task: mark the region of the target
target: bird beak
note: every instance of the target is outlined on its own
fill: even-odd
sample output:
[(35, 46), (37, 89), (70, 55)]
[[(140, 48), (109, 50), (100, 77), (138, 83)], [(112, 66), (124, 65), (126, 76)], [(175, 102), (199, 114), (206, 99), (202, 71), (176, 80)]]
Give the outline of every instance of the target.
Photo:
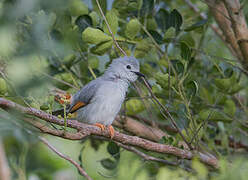
[(131, 71), (134, 73), (140, 77), (146, 78), (145, 77), (145, 75), (139, 72)]

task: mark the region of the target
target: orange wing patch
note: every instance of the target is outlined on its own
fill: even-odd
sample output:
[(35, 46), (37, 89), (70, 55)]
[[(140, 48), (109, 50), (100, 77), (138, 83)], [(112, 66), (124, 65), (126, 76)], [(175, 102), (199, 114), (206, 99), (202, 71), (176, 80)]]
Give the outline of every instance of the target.
[(86, 105), (84, 102), (79, 102), (81, 101), (78, 102), (74, 105), (70, 111), (70, 113), (72, 113), (76, 111), (80, 108)]

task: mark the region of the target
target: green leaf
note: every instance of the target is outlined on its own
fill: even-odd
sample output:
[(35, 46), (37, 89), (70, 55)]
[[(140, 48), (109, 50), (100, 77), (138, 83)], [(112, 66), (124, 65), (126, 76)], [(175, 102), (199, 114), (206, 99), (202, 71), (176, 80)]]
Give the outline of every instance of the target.
[(233, 117), (235, 114), (236, 110), (236, 106), (234, 102), (232, 101), (234, 100), (229, 99), (227, 100), (226, 101), (224, 105), (224, 110), (223, 111), (227, 114)]
[(112, 142), (110, 142), (107, 147), (107, 150), (109, 154), (111, 154), (117, 161), (120, 157), (120, 148), (116, 143)]
[(0, 78), (0, 94), (3, 95), (8, 91), (6, 90), (8, 90), (6, 81), (2, 78)]
[(178, 74), (182, 74), (184, 71), (184, 66), (182, 62), (178, 60), (173, 60), (171, 61), (173, 66), (177, 73)]
[[(115, 9), (111, 9), (113, 10), (107, 12), (106, 17), (108, 23), (113, 34), (115, 35), (117, 33), (118, 27), (118, 20), (117, 13)], [(104, 20), (103, 29), (106, 34), (112, 35), (111, 34), (108, 29), (106, 24)]]
[(204, 26), (208, 21), (207, 19), (203, 19), (205, 20), (201, 20), (196, 23), (185, 29), (185, 31), (191, 31), (199, 28)]
[(198, 83), (195, 81), (189, 81), (191, 82), (187, 83), (186, 87), (187, 89), (187, 93), (191, 96), (195, 96), (197, 93), (199, 89)]
[(174, 27), (169, 27), (171, 28), (167, 29), (164, 35), (164, 40), (165, 42), (169, 42), (173, 40), (174, 37), (175, 39), (176, 32)]
[(41, 110), (45, 111), (49, 109), (49, 106), (46, 104), (44, 104), (40, 106), (40, 110)]
[(163, 9), (160, 9), (156, 15), (156, 20), (158, 25), (161, 29), (164, 32), (171, 27), (174, 27), (176, 31), (177, 34), (180, 30), (181, 24), (182, 26), (183, 20), (181, 14), (175, 9), (170, 13)]
[(100, 162), (101, 164), (105, 169), (112, 170), (116, 168), (118, 163), (116, 162), (118, 161), (114, 161), (108, 158), (104, 158), (106, 159), (102, 159)]
[(216, 122), (220, 121), (226, 123), (230, 123), (234, 120), (232, 119), (224, 114), (225, 113), (220, 112), (216, 110), (202, 110), (201, 112), (200, 110), (199, 116), (201, 120), (204, 120), (202, 121), (209, 119), (207, 120)]
[(74, 16), (78, 16), (88, 14), (88, 7), (82, 2), (84, 1), (78, 0), (72, 0), (70, 3), (69, 10), (71, 15)]
[(112, 37), (105, 34), (101, 30), (89, 27), (85, 29), (82, 33), (82, 37), (83, 41), (91, 44), (97, 44), (109, 41), (109, 43), (112, 39)]
[(155, 41), (159, 44), (163, 44), (163, 37), (156, 31), (150, 30), (149, 32), (152, 36)]
[(93, 55), (89, 55), (88, 60), (88, 65), (93, 69), (97, 69), (99, 66), (99, 61), (98, 57)]
[(140, 10), (141, 16), (144, 16), (151, 13), (154, 7), (154, 0), (143, 0), (142, 6)]
[(180, 44), (181, 52), (181, 56), (184, 60), (189, 61), (190, 61), (191, 57), (192, 50), (190, 49), (186, 43), (182, 42)]
[(142, 102), (143, 101), (141, 101), (137, 99), (131, 99), (127, 101), (126, 104), (127, 113), (128, 115), (132, 115), (142, 112), (144, 110), (144, 106)]
[(181, 15), (175, 8), (170, 14), (170, 19), (169, 17), (170, 24), (170, 28), (171, 26), (173, 27), (177, 30), (175, 31), (178, 32), (180, 31), (181, 24), (182, 26), (183, 20)]
[(186, 44), (190, 47), (194, 48), (195, 46), (195, 42), (193, 38), (190, 33), (186, 33), (184, 34), (181, 36), (180, 36), (179, 40), (180, 44), (182, 42)]
[(68, 68), (70, 68), (73, 64), (73, 63), (76, 58), (77, 57), (73, 54), (68, 54), (70, 55), (65, 56), (63, 60), (63, 64)]
[(93, 27), (95, 27), (100, 23), (100, 19), (98, 15), (95, 11), (92, 11), (89, 15), (91, 18)]
[(126, 27), (125, 32), (126, 37), (130, 39), (134, 39), (140, 31), (141, 27), (140, 23), (139, 23), (138, 19), (132, 19), (127, 23)]
[(87, 27), (91, 27), (93, 25), (91, 17), (88, 15), (83, 15), (79, 16), (76, 20), (75, 23), (79, 28), (80, 32), (83, 32)]
[(112, 41), (108, 41), (100, 43), (90, 49), (90, 52), (97, 55), (102, 55), (106, 53), (110, 48), (111, 50), (112, 44), (113, 46), (113, 41), (111, 40)]
[[(100, 6), (103, 11), (104, 14), (106, 14), (107, 8), (107, 2), (109, 1), (105, 0), (100, 0), (98, 1), (100, 5)], [(99, 9), (95, 0), (90, 1), (92, 2), (93, 7), (94, 11), (98, 13), (100, 16), (101, 14), (99, 11)]]

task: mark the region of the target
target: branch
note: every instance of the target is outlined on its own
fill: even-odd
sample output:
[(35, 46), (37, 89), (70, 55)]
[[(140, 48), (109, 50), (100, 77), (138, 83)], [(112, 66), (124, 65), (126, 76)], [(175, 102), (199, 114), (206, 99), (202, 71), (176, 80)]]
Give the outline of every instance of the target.
[(124, 56), (127, 56), (126, 52), (120, 47), (115, 38), (113, 32), (112, 32), (109, 24), (102, 10), (98, 0), (96, 0), (97, 5), (102, 16), (107, 26), (109, 32), (112, 36), (112, 38), (117, 48), (121, 51)]
[[(201, 152), (185, 150), (169, 145), (161, 144), (157, 143), (141, 138), (120, 133), (116, 131), (113, 140), (121, 143), (125, 145), (136, 146), (148, 151), (151, 151), (164, 154), (172, 155), (178, 157), (182, 159), (187, 159), (191, 160), (193, 158), (197, 156), (204, 163), (214, 168), (218, 168), (218, 160), (213, 156), (207, 155)], [(37, 117), (48, 122), (63, 126), (64, 125), (64, 121), (52, 115), (36, 109), (32, 108), (24, 107), (13, 102), (0, 97), (0, 107), (4, 109), (11, 110), (15, 110), (20, 112), (24, 114), (32, 115)], [(83, 137), (90, 135), (96, 135), (105, 137), (109, 138), (109, 132), (106, 130), (102, 131), (97, 127), (92, 125), (81, 123), (75, 120), (67, 120), (68, 125), (66, 126), (78, 130), (83, 135), (78, 135), (77, 134), (78, 138), (74, 137), (74, 140), (78, 139), (79, 141)], [(68, 136), (64, 136), (63, 138), (68, 138)], [(56, 135), (60, 137), (62, 136)]]
[[(229, 43), (226, 38), (223, 34), (221, 30), (220, 30), (215, 26), (212, 24), (210, 26), (213, 31), (214, 31), (216, 35), (220, 37), (223, 42), (225, 42), (225, 43), (233, 55), (234, 56), (238, 58), (239, 58), (237, 53)], [(185, 3), (195, 12), (199, 14), (202, 19), (206, 20), (207, 18), (207, 16), (203, 13), (200, 12), (199, 8), (195, 5), (189, 0), (184, 0)]]
[(248, 68), (248, 42), (247, 44), (248, 38), (248, 32), (246, 20), (243, 12), (241, 8), (239, 0), (224, 0), (224, 3), (227, 10), (230, 18), (231, 20), (231, 26), (234, 32), (236, 39), (238, 45), (240, 49), (243, 56), (243, 60), (242, 63), (245, 69), (247, 70)]
[[(244, 68), (244, 69), (248, 70), (248, 66), (244, 63), (244, 58), (242, 53), (238, 44), (238, 42), (235, 36), (235, 34), (232, 28), (232, 23), (230, 17), (223, 1), (213, 0), (205, 0), (205, 1), (209, 8), (215, 19), (215, 20), (222, 31), (224, 36), (225, 36), (226, 41), (232, 46), (232, 48), (236, 53), (239, 60), (242, 64)], [(227, 17), (229, 18), (226, 18)]]
[(1, 137), (0, 140), (0, 179), (9, 180), (11, 179), (11, 175), (10, 170), (7, 159), (6, 160), (6, 155), (4, 150), (4, 146), (1, 140)]
[(92, 178), (88, 176), (88, 175), (84, 169), (75, 161), (69, 157), (65, 155), (60, 152), (48, 142), (45, 138), (38, 136), (39, 140), (43, 143), (54, 152), (59, 156), (64, 159), (68, 161), (76, 167), (81, 175), (83, 176), (88, 180), (92, 180)]

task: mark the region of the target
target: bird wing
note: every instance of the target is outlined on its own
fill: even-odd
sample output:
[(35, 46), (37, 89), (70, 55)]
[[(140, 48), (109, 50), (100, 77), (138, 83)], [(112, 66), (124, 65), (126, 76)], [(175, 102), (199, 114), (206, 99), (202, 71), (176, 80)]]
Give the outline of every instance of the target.
[(95, 94), (99, 87), (101, 83), (102, 82), (98, 79), (95, 79), (86, 85), (80, 90), (72, 97), (72, 101), (69, 108), (68, 113), (73, 113), (79, 109), (86, 106), (88, 104), (89, 104), (92, 98)]

